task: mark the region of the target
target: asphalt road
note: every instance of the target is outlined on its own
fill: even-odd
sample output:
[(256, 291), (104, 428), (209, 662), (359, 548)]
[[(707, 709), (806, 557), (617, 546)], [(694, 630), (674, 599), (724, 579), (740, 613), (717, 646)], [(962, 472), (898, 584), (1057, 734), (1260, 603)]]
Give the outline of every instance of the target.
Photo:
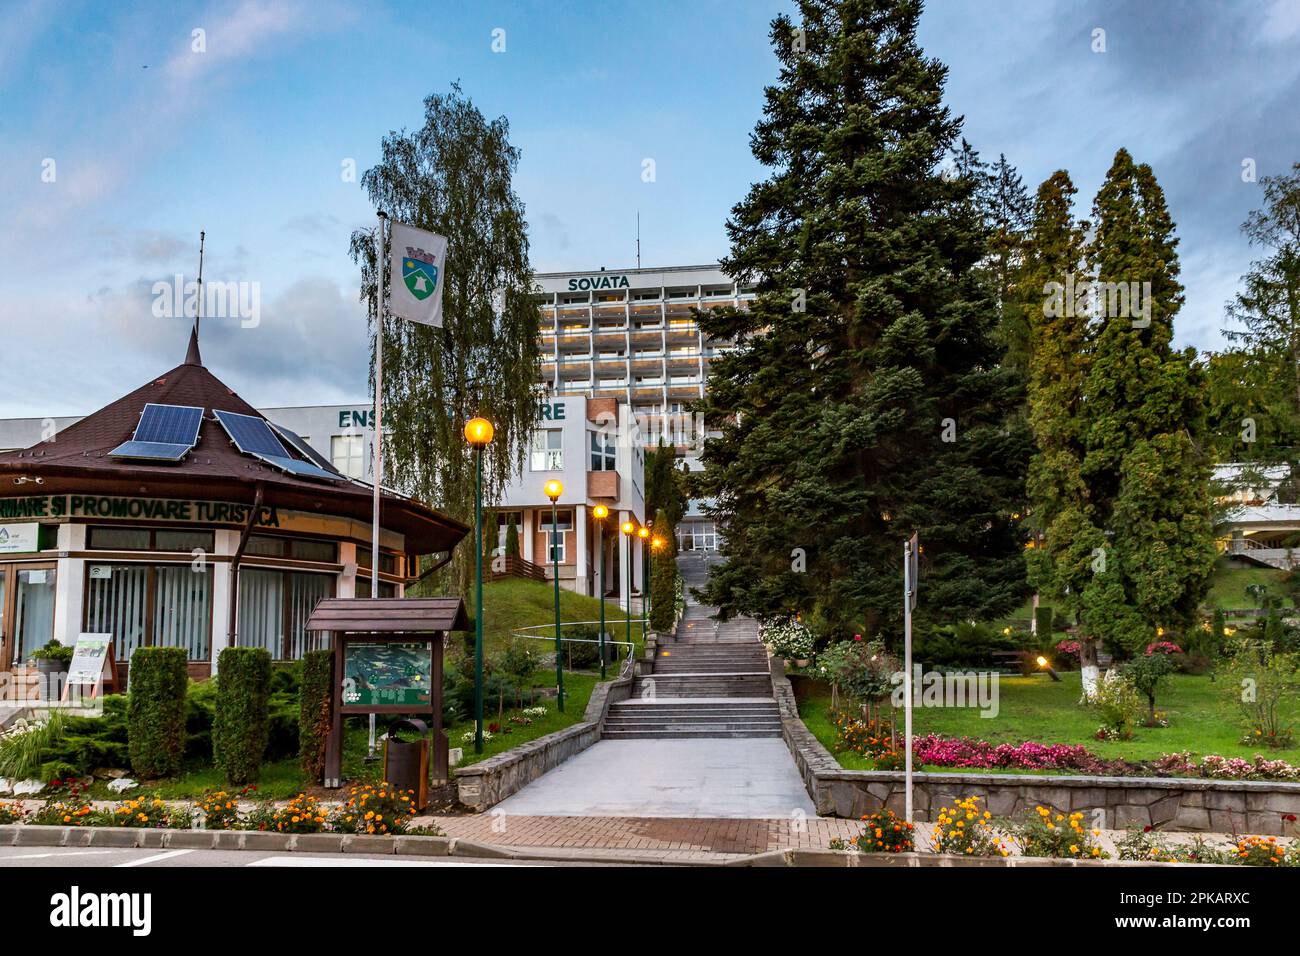
[(95, 868), (120, 867), (446, 867), (482, 866), (493, 867), (589, 865), (536, 861), (514, 861), (441, 858), (399, 857), (391, 855), (324, 854), (193, 849), (166, 850), (137, 848), (0, 847), (0, 867), (72, 867)]

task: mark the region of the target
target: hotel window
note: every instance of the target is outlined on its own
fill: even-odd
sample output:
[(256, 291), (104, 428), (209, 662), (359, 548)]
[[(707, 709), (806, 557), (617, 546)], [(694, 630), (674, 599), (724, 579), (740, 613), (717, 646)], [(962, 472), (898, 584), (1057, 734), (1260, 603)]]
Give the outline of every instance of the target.
[(538, 529), (547, 536), (546, 562), (565, 563), (565, 532), (572, 530), (573, 526), (573, 511), (569, 509), (562, 509), (557, 511), (556, 529), (560, 533), (552, 534), (551, 515), (549, 510), (542, 510)]
[(530, 471), (563, 471), (562, 431), (558, 429), (534, 430), (531, 440)]
[[(356, 598), (367, 598), (371, 597), (370, 580), (368, 575), (363, 576), (359, 575), (356, 581), (355, 592)], [(391, 582), (379, 581), (379, 598), (390, 598), (397, 597), (397, 586)]]
[[(396, 553), (380, 550), (380, 574), (398, 575), (401, 573), (399, 569), (399, 559)], [(372, 566), (372, 553), (369, 548), (357, 547), (357, 563), (359, 569), (370, 570)]]
[(365, 438), (360, 435), (338, 435), (331, 438), (331, 462), (335, 469), (349, 478), (364, 478)]
[(598, 431), (590, 431), (591, 455), (590, 471), (614, 471), (616, 467), (616, 440), (614, 435)]
[(183, 647), (191, 661), (209, 661), (212, 614), (213, 568), (212, 564), (181, 564), (91, 563), (87, 565), (85, 629), (89, 633), (112, 633), (117, 661), (126, 662), (137, 647)]
[(335, 580), (333, 575), (304, 572), (294, 572), (244, 567), (239, 571), (238, 646), (264, 648), (277, 660), (298, 660), (309, 650), (326, 647), (327, 635), (306, 632), (305, 624), (320, 599), (334, 596)]

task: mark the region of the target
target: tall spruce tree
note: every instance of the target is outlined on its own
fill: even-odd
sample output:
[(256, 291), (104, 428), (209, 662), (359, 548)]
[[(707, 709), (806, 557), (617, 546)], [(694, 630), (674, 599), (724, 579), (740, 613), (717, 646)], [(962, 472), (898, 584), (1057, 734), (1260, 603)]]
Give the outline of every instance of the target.
[[(1189, 626), (1208, 587), (1214, 555), (1208, 462), (1193, 438), (1204, 425), (1203, 383), (1193, 350), (1176, 351), (1171, 347), (1174, 320), (1183, 301), (1174, 228), (1162, 191), (1149, 165), (1135, 164), (1127, 151), (1120, 149), (1093, 206), (1095, 232), (1088, 259), (1101, 291), (1087, 382), (1085, 453), (1082, 472), (1091, 496), (1093, 524), (1105, 534), (1104, 564), (1083, 592), (1083, 621), (1088, 635), (1132, 651), (1155, 639), (1156, 628)], [(1111, 291), (1128, 286), (1131, 306), (1124, 315), (1121, 295)], [(1140, 310), (1133, 307), (1136, 294), (1145, 300)]]
[(772, 172), (735, 207), (727, 226), (733, 248), (723, 268), (758, 289), (752, 308), (704, 313), (700, 320), (709, 337), (734, 340), (736, 349), (715, 362), (703, 410), (721, 436), (706, 443), (698, 492), (717, 500), (712, 512), (725, 526), (724, 563), (712, 573), (708, 597), (728, 610), (762, 614), (798, 612), (825, 635), (843, 635), (853, 628), (894, 637), (899, 619), (902, 543), (914, 530), (922, 536), (923, 613), (939, 618), (997, 615), (1016, 605), (1026, 593), (1020, 529), (1010, 516), (1021, 493), (1030, 444), (1027, 429), (1015, 422), (1016, 378), (998, 366), (997, 306), (981, 265), (988, 252), (969, 177), (940, 175), (962, 125), (941, 103), (946, 67), (924, 56), (915, 39), (920, 0), (800, 0), (801, 24), (779, 15), (770, 36), (781, 67), (751, 141), (755, 157)]

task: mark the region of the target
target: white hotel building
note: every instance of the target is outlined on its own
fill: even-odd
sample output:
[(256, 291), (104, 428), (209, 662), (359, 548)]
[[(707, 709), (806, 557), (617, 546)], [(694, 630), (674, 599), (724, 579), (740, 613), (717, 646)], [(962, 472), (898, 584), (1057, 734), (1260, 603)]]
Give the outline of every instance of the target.
[[(504, 548), (506, 521), (515, 520), (523, 560), (548, 566), (547, 538), (551, 506), (541, 487), (557, 477), (566, 489), (558, 502), (558, 523), (563, 533), (559, 557), (561, 583), (582, 593), (594, 594), (598, 561), (591, 509), (599, 503), (609, 507), (603, 568), (606, 594), (624, 600), (629, 543), (616, 529), (627, 518), (640, 524), (654, 516), (644, 514), (644, 445), (655, 446), (661, 436), (678, 450), (689, 468), (696, 469), (703, 435), (685, 404), (704, 396), (710, 364), (728, 345), (708, 339), (691, 316), (693, 307), (743, 306), (754, 297), (713, 266), (540, 274), (535, 277), (542, 310), (542, 385), (547, 395), (523, 470), (497, 504), (499, 543)], [(299, 435), (344, 476), (373, 481), (373, 412), (369, 400), (345, 405), (258, 408), (269, 420)], [(0, 420), (0, 451), (27, 448), (80, 418)], [(718, 533), (694, 500), (677, 531), (680, 550), (716, 550)], [(638, 541), (632, 543), (632, 592), (640, 594), (643, 564)]]

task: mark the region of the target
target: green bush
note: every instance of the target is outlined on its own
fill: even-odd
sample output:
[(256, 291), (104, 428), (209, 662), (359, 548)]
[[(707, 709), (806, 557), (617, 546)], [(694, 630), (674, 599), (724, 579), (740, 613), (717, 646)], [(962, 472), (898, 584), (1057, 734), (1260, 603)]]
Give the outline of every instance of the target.
[(243, 785), (257, 780), (268, 743), (270, 716), (271, 658), (269, 652), (259, 648), (232, 647), (222, 651), (218, 661), (217, 692), (212, 737), (215, 762), (224, 772), (231, 785)]
[(321, 780), (324, 770), (326, 741), (330, 730), (332, 714), (332, 678), (333, 652), (329, 650), (317, 650), (306, 653), (302, 665), (302, 675), (299, 692), (298, 739), (302, 766), (305, 773), (314, 780)]
[(520, 545), (517, 527), (512, 520), (508, 525), (507, 530), (505, 548), (505, 554), (507, 557), (516, 558), (520, 557)]
[(131, 656), (129, 678), (127, 714), (129, 755), (132, 771), (143, 779), (173, 775), (181, 769), (185, 744), (185, 699), (188, 685), (187, 654), (183, 648), (163, 647), (136, 648)]

